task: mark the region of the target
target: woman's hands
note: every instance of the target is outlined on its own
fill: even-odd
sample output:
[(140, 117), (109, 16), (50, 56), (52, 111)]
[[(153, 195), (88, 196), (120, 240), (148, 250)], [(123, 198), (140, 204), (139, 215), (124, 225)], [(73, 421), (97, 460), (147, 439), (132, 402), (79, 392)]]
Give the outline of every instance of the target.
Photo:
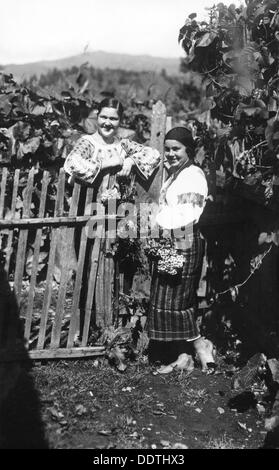
[(123, 176), (126, 177), (130, 175), (134, 162), (132, 158), (128, 157), (123, 160), (124, 159), (119, 156), (119, 154), (115, 153), (115, 154), (111, 156), (108, 158), (102, 160), (101, 165), (101, 169), (106, 169), (118, 167), (121, 167), (121, 169), (118, 173), (119, 176)]
[(123, 160), (119, 155), (118, 153), (115, 153), (109, 157), (102, 160), (101, 165), (101, 169), (107, 169), (117, 167), (122, 167), (123, 165)]
[(134, 160), (130, 157), (126, 157), (128, 158), (125, 158), (123, 164), (122, 169), (118, 172), (118, 176), (122, 176), (126, 177), (130, 175), (132, 168), (134, 164)]

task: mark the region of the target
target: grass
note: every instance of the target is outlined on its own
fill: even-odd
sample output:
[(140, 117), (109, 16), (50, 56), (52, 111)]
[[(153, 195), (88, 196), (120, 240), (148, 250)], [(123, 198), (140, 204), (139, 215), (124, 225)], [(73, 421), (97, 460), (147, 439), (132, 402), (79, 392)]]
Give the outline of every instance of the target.
[(198, 404), (199, 403), (205, 403), (209, 397), (208, 392), (206, 389), (195, 389), (191, 388), (189, 389), (183, 390), (183, 397), (184, 401), (185, 399), (187, 400), (185, 404), (189, 406), (194, 406)]
[(233, 449), (242, 448), (242, 447), (235, 444), (233, 440), (234, 439), (229, 438), (225, 435), (220, 438), (218, 438), (210, 439), (210, 440), (206, 448), (209, 449)]

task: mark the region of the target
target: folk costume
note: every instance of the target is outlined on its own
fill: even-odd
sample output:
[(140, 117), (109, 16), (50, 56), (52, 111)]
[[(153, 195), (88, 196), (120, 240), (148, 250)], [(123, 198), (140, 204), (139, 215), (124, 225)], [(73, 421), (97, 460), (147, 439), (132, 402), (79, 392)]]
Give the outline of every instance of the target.
[[(92, 202), (101, 202), (103, 193), (114, 186), (116, 182), (116, 175), (120, 168), (102, 169), (102, 160), (106, 160), (117, 153), (123, 162), (126, 157), (133, 158), (135, 171), (144, 179), (148, 179), (159, 165), (160, 159), (160, 155), (158, 151), (150, 147), (139, 144), (128, 139), (121, 139), (115, 138), (113, 144), (108, 144), (100, 142), (97, 135), (92, 135), (85, 135), (81, 137), (67, 157), (64, 166), (65, 171), (70, 175), (70, 182), (76, 181), (80, 183), (85, 187), (80, 198), (79, 207), (79, 213), (84, 214), (86, 190), (86, 186), (91, 186), (94, 190), (93, 198)], [(84, 271), (80, 299), (81, 320), (85, 313), (86, 301), (89, 289), (94, 287), (88, 285), (88, 281), (91, 267), (91, 256), (94, 243), (94, 239), (87, 239)], [(106, 237), (102, 240), (97, 279), (97, 295), (103, 290), (98, 288), (98, 282), (103, 284), (102, 263), (102, 259), (104, 260), (106, 250), (110, 250), (113, 240)], [(109, 305), (103, 305), (101, 312), (95, 312), (99, 319), (97, 325), (104, 324), (104, 318), (112, 316), (112, 300)], [(114, 261), (110, 258), (104, 262), (111, 263), (109, 268), (111, 279), (110, 285), (105, 286), (106, 290), (111, 289), (114, 277)], [(75, 241), (76, 251), (78, 254), (80, 241), (79, 243), (78, 233)], [(105, 302), (100, 301), (101, 305)], [(94, 309), (97, 310), (96, 304)]]
[(132, 158), (138, 171), (143, 178), (148, 179), (158, 165), (160, 160), (160, 155), (158, 151), (150, 147), (139, 144), (128, 139), (116, 139), (115, 143), (109, 144), (101, 143), (95, 139), (94, 135), (84, 135), (78, 140), (75, 146), (66, 159), (64, 167), (65, 171), (76, 180), (90, 185), (94, 185), (100, 173), (102, 160), (113, 155), (114, 153), (118, 153), (123, 160), (128, 157)]
[[(207, 182), (203, 171), (190, 160), (182, 164), (164, 183), (161, 190), (159, 204), (159, 211), (157, 215), (157, 222), (162, 229), (171, 231), (173, 241), (178, 253), (184, 255), (184, 264), (181, 272), (175, 275), (169, 275), (165, 273), (160, 273), (154, 268), (151, 287), (150, 309), (147, 324), (150, 341), (149, 353), (151, 361), (159, 360), (166, 363), (176, 358), (180, 353), (187, 352), (187, 342), (193, 341), (201, 336), (196, 321), (196, 291), (198, 286), (202, 265), (204, 249), (204, 241), (198, 228), (198, 221), (204, 209), (208, 192)], [(177, 140), (183, 143), (181, 134), (170, 131), (166, 138)]]

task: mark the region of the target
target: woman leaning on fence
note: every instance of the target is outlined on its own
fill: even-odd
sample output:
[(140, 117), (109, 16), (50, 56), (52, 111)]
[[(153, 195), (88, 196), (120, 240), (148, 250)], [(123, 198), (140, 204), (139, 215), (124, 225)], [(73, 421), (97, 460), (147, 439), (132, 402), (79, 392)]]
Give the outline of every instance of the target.
[[(160, 155), (156, 149), (133, 142), (126, 138), (119, 138), (118, 133), (123, 113), (123, 106), (118, 100), (110, 98), (106, 98), (99, 105), (97, 115), (97, 129), (95, 133), (91, 135), (85, 135), (80, 138), (73, 149), (67, 157), (65, 162), (64, 169), (71, 176), (70, 180), (79, 182), (94, 187), (94, 201), (100, 201), (100, 194), (117, 182), (118, 177), (127, 177), (135, 170), (143, 179), (148, 179), (159, 165)], [(93, 288), (88, 285), (88, 278), (90, 266), (85, 266), (80, 301), (81, 315), (84, 310), (88, 289)], [(88, 242), (89, 251), (87, 253), (86, 260), (90, 259), (90, 249), (92, 249), (92, 243)]]
[(159, 227), (171, 236), (175, 251), (181, 255), (182, 265), (181, 271), (174, 275), (164, 271), (162, 265), (155, 266), (151, 287), (150, 309), (147, 324), (150, 341), (149, 346), (149, 357), (152, 362), (160, 361), (163, 365), (156, 372), (162, 374), (169, 373), (175, 368), (179, 369), (193, 367), (193, 361), (188, 352), (196, 353), (204, 369), (207, 362), (214, 362), (212, 354), (213, 346), (211, 342), (201, 337), (196, 321), (196, 292), (199, 282), (204, 250), (204, 242), (198, 227), (198, 221), (204, 209), (208, 191), (206, 179), (202, 170), (193, 164), (194, 154), (194, 142), (191, 132), (183, 127), (175, 127), (165, 135), (165, 156), (169, 165), (169, 176), (161, 189), (159, 205), (159, 211), (156, 218)]

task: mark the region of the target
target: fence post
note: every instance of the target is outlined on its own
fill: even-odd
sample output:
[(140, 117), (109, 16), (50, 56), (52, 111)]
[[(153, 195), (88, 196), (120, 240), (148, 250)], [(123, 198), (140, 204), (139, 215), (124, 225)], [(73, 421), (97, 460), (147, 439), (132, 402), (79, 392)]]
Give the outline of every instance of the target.
[(165, 135), (166, 127), (166, 108), (164, 104), (159, 100), (153, 107), (152, 111), (151, 124), (151, 136), (149, 145), (153, 148), (155, 148), (160, 152), (161, 158), (160, 168), (156, 171), (148, 181), (144, 181), (143, 179), (137, 181), (137, 198), (136, 203), (154, 202), (158, 202), (160, 190), (162, 184), (163, 162), (164, 139)]
[(159, 187), (156, 188), (158, 193), (160, 190), (160, 188), (163, 182), (164, 172), (164, 139), (166, 131), (166, 123), (167, 119), (166, 112), (166, 108), (164, 104), (159, 100), (153, 107), (152, 111), (151, 132), (151, 139), (150, 141), (151, 147), (155, 148), (159, 151), (161, 156), (159, 173), (158, 178)]
[(166, 121), (166, 134), (172, 127), (172, 118), (171, 116), (167, 116)]
[(151, 136), (150, 143), (151, 147), (156, 148), (162, 155), (164, 148), (164, 139), (166, 128), (166, 108), (164, 104), (160, 101), (153, 105), (152, 111), (151, 126)]

